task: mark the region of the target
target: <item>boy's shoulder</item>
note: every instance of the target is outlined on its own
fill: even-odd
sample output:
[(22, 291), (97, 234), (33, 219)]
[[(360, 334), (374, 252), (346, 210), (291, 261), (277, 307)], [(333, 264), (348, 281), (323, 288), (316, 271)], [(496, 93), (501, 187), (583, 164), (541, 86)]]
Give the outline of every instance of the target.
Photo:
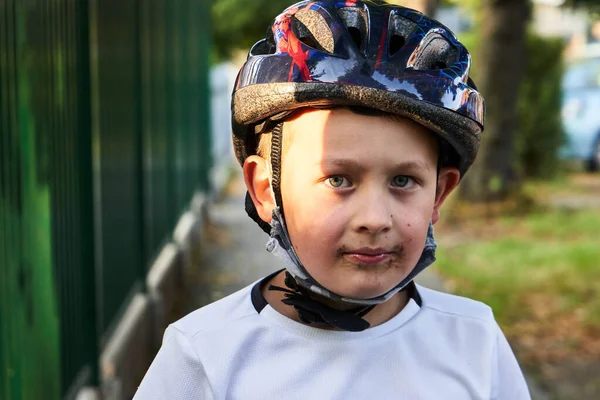
[(481, 302), (469, 298), (451, 294), (438, 291), (417, 285), (418, 290), (422, 303), (422, 308), (427, 309), (445, 315), (484, 321), (485, 322), (495, 322), (493, 312), (490, 306)]
[(255, 285), (253, 284), (233, 293), (223, 298), (202, 307), (188, 314), (171, 325), (189, 338), (194, 336), (202, 332), (219, 330), (231, 324), (252, 316), (256, 316), (257, 314), (250, 298), (251, 289)]
[(494, 314), (491, 307), (486, 304), (479, 301), (464, 297), (442, 292), (417, 285), (418, 291), (421, 298), (422, 305), (422, 309), (432, 311), (444, 315), (477, 320), (490, 323), (491, 322), (495, 323)]

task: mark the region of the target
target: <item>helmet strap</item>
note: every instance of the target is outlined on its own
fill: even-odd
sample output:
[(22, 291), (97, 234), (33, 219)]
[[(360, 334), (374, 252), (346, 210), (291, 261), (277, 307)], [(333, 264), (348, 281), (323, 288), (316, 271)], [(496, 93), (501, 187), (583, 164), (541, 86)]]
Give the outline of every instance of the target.
[(270, 234), (271, 230), (271, 225), (260, 218), (251, 197), (248, 192), (246, 192), (245, 201), (245, 209), (249, 217), (259, 225), (259, 226), (265, 233)]
[(283, 137), (282, 139), (283, 121), (279, 121), (274, 128), (271, 135), (271, 154), (270, 152), (272, 178), (271, 183), (276, 205), (280, 210), (280, 212), (283, 216), (283, 205), (280, 186), (281, 178), (281, 161), (282, 145)]
[(314, 299), (309, 290), (306, 289), (299, 285), (289, 271), (285, 271), (285, 288), (273, 285), (269, 285), (268, 290), (275, 291), (279, 291), (284, 293), (283, 303), (294, 307), (301, 322), (308, 324), (313, 324), (319, 326), (332, 327), (353, 332), (358, 332), (369, 328), (370, 324), (363, 317), (377, 305), (358, 306), (348, 310), (344, 310), (336, 309)]
[[(281, 167), (282, 136), (283, 120), (277, 123), (272, 132), (271, 141), (271, 154), (270, 152), (271, 165), (266, 167), (271, 169), (270, 174), (270, 182), (276, 207), (279, 207), (281, 213), (283, 213), (283, 207), (280, 187)], [(248, 192), (246, 192), (245, 203), (245, 208), (249, 217), (256, 222), (265, 233), (270, 234), (271, 232), (271, 225), (261, 219), (251, 198)]]

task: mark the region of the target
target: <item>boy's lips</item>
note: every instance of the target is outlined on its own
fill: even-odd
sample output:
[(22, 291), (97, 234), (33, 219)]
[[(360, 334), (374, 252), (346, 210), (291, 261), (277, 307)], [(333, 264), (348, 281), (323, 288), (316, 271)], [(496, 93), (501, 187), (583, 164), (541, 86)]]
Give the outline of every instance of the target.
[(386, 261), (392, 257), (397, 252), (393, 250), (389, 250), (382, 248), (374, 248), (362, 247), (364, 248), (355, 249), (343, 252), (342, 254), (348, 258), (352, 260), (361, 264), (375, 264), (380, 263)]

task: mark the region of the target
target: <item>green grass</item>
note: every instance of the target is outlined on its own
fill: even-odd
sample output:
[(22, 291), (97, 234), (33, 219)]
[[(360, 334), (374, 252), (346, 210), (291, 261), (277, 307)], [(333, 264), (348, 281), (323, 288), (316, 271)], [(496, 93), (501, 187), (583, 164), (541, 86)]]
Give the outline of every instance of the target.
[(531, 309), (527, 303), (527, 296), (533, 293), (541, 293), (551, 299), (558, 312), (571, 312), (583, 308), (583, 324), (600, 328), (600, 210), (571, 212), (551, 211), (518, 218), (504, 218), (497, 222), (502, 228), (503, 235), (486, 239), (477, 239), (448, 248), (444, 247), (443, 236), (440, 240), (437, 268), (453, 284), (455, 293), (483, 301), (491, 306), (500, 323), (509, 325), (529, 316)]
[(578, 239), (593, 241), (600, 247), (600, 211), (558, 211), (534, 214), (526, 218), (523, 222), (525, 226), (530, 232), (533, 237), (538, 237), (550, 239), (569, 240)]

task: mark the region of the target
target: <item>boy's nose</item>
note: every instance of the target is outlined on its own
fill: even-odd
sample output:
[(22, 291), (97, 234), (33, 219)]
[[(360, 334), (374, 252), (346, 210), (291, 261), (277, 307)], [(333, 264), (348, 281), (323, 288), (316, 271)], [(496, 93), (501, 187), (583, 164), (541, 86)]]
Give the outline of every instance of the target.
[(369, 196), (370, 198), (358, 205), (356, 214), (353, 221), (354, 229), (360, 232), (375, 234), (389, 231), (391, 229), (393, 222), (393, 214), (386, 199), (382, 196)]

